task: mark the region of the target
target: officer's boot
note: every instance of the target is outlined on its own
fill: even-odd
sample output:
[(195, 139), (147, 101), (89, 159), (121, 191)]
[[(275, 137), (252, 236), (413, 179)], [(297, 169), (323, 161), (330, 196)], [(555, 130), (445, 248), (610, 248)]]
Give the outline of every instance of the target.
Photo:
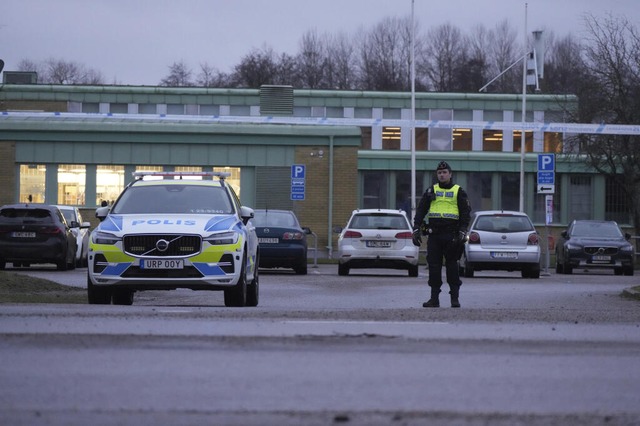
[(434, 288), (432, 286), (431, 291), (431, 297), (428, 301), (423, 303), (423, 307), (432, 307), (430, 308), (436, 307), (440, 307), (439, 298), (440, 289)]
[(451, 307), (454, 308), (460, 308), (459, 297), (459, 287), (455, 287), (457, 288), (451, 288), (450, 292), (451, 302)]

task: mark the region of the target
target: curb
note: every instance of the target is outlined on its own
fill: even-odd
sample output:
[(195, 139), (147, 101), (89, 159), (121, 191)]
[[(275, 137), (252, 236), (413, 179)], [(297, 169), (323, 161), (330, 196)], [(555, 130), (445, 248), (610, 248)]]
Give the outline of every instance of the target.
[(621, 295), (626, 298), (640, 300), (640, 287), (634, 287), (632, 288), (624, 289)]

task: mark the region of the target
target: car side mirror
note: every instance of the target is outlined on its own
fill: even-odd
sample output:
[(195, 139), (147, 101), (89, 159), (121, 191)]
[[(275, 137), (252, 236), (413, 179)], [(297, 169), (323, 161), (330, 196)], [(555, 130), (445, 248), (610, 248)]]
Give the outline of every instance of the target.
[(308, 227), (302, 227), (302, 231), (303, 230), (305, 234), (310, 235), (312, 234), (312, 232), (310, 228)]
[(80, 224), (80, 228), (82, 229), (86, 229), (90, 228), (91, 225), (90, 222), (83, 222)]
[(80, 226), (80, 225), (77, 221), (73, 220), (69, 222), (69, 228), (79, 228)]
[(95, 216), (97, 218), (101, 221), (103, 221), (106, 217), (108, 214), (110, 210), (110, 207), (108, 206), (104, 207), (101, 207), (96, 209)]
[(248, 207), (242, 206), (241, 207), (241, 212), (240, 212), (242, 220), (245, 225), (253, 218), (254, 218), (254, 210)]
[(569, 239), (567, 231), (566, 230), (561, 232), (561, 236), (566, 239)]
[(628, 240), (630, 240), (632, 236), (630, 235), (632, 234), (627, 233), (623, 234), (625, 235), (625, 239)]

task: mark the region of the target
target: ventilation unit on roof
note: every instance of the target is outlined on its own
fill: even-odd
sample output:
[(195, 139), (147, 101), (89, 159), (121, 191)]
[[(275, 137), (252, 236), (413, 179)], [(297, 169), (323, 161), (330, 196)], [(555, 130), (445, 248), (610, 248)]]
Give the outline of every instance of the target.
[(27, 71), (23, 72), (21, 71), (5, 71), (3, 74), (3, 84), (37, 84), (37, 72)]
[(263, 116), (293, 116), (293, 90), (292, 86), (268, 85), (264, 85), (260, 87), (260, 114)]

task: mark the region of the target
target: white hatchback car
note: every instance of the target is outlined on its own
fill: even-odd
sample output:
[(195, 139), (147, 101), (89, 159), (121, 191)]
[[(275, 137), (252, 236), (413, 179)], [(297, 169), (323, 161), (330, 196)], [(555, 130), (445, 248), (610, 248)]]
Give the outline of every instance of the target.
[(63, 205), (56, 205), (62, 213), (77, 241), (77, 249), (75, 259), (76, 267), (83, 267), (87, 266), (89, 243), (89, 234), (90, 222), (84, 221), (78, 207)]
[(352, 215), (344, 229), (337, 229), (340, 234), (338, 241), (339, 259), (338, 271), (340, 275), (348, 275), (351, 268), (375, 268), (406, 269), (411, 277), (418, 277), (419, 248), (412, 243), (412, 229), (404, 211), (400, 210), (380, 209), (361, 209), (353, 211)]
[(538, 233), (526, 213), (514, 211), (492, 211), (476, 211), (472, 216), (468, 232), (468, 237), (463, 254), (459, 262), (460, 274), (466, 277), (473, 277), (475, 271), (490, 270), (521, 271), (522, 278), (540, 278), (540, 250)]

